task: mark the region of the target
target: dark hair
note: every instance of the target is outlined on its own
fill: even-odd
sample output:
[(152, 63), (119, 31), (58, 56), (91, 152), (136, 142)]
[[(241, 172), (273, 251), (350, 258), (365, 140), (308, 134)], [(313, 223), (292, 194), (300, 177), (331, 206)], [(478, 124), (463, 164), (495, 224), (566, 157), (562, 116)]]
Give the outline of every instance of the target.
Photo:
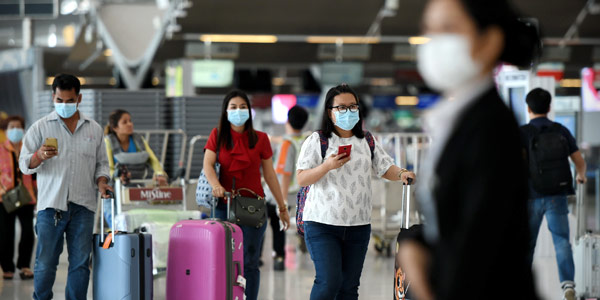
[[(337, 96), (345, 93), (352, 94), (356, 100), (360, 108), (362, 106), (359, 100), (359, 98), (355, 91), (346, 84), (342, 84), (332, 88), (327, 92), (325, 100), (325, 109), (323, 115), (322, 122), (320, 130), (324, 133), (327, 138), (330, 138), (333, 132), (335, 132), (339, 135), (335, 127), (333, 122), (329, 116), (329, 111), (333, 105), (334, 99)], [(359, 111), (359, 121), (351, 130), (354, 136), (358, 138), (364, 138), (364, 133), (362, 129), (362, 122), (363, 118), (362, 113), (362, 107)]]
[(72, 75), (68, 74), (59, 74), (55, 76), (55, 77), (52, 84), (52, 89), (53, 93), (56, 93), (56, 89), (58, 88), (62, 90), (68, 91), (69, 90), (74, 89), (76, 94), (80, 94), (80, 86), (81, 86), (80, 82), (78, 78)]
[(116, 136), (116, 133), (113, 128), (119, 127), (118, 126), (119, 121), (124, 114), (132, 115), (129, 112), (121, 109), (117, 109), (109, 114), (108, 121), (107, 125), (105, 126), (104, 133), (106, 135), (111, 134), (115, 134)]
[(1, 128), (2, 130), (6, 130), (7, 129), (10, 122), (15, 121), (19, 121), (23, 129), (25, 129), (25, 119), (22, 117), (18, 115), (11, 115), (4, 120), (2, 121)]
[(538, 114), (547, 114), (550, 110), (551, 98), (551, 94), (545, 90), (540, 88), (536, 88), (529, 92), (526, 97), (526, 102), (529, 107), (533, 113)]
[(245, 130), (248, 131), (248, 143), (250, 148), (253, 149), (258, 141), (258, 137), (255, 130), (253, 128), (252, 122), (251, 105), (250, 101), (246, 93), (240, 90), (235, 89), (227, 93), (223, 101), (221, 116), (219, 123), (218, 135), (217, 142), (217, 151), (221, 145), (225, 145), (226, 149), (230, 149), (233, 148), (233, 141), (231, 135), (231, 125), (229, 121), (228, 122), (227, 110), (230, 100), (236, 97), (239, 97), (245, 100), (246, 104), (247, 104), (250, 115), (249, 119), (245, 122)]
[(504, 34), (504, 48), (498, 61), (500, 61), (522, 67), (529, 67), (540, 54), (541, 50), (541, 42), (537, 27), (520, 19), (507, 0), (461, 0), (461, 1), (467, 12), (474, 20), (479, 30), (484, 30), (491, 26), (496, 26), (500, 27)]
[(288, 121), (291, 127), (296, 130), (301, 130), (305, 125), (308, 119), (308, 113), (305, 109), (297, 105), (293, 107), (288, 111)]

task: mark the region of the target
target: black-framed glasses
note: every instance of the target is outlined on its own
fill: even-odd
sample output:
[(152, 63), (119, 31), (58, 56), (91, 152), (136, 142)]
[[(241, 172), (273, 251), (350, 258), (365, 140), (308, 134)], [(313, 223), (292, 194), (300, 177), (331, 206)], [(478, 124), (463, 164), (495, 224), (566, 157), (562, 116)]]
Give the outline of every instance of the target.
[(343, 114), (347, 112), (349, 110), (352, 112), (358, 112), (359, 110), (359, 106), (358, 104), (354, 104), (349, 106), (341, 105), (335, 106), (331, 106), (330, 109), (336, 109), (339, 113)]

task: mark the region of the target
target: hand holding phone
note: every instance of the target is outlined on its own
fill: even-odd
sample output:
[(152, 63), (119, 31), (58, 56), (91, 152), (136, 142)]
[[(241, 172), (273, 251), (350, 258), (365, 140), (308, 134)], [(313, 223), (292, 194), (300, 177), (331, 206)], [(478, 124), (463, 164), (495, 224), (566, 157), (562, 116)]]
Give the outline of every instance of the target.
[(58, 155), (58, 143), (56, 138), (47, 138), (42, 146), (38, 151), (38, 157), (43, 161), (51, 158)]
[(351, 145), (347, 145), (339, 146), (338, 151), (338, 155), (342, 154), (346, 154), (345, 157), (350, 157), (352, 145), (350, 144)]
[(45, 146), (49, 147), (53, 147), (57, 150), (56, 151), (58, 150), (58, 146), (57, 139), (55, 138), (46, 138), (44, 145)]

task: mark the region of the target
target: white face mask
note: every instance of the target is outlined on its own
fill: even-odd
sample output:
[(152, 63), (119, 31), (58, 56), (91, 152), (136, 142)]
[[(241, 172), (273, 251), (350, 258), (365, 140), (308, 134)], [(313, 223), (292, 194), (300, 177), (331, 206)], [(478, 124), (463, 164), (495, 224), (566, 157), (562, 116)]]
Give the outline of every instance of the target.
[(472, 80), (478, 76), (483, 68), (479, 62), (473, 60), (471, 56), (471, 46), (467, 38), (462, 35), (456, 34), (439, 34), (428, 36), (429, 42), (418, 47), (417, 58), (417, 64), (419, 72), (428, 86), (438, 91), (447, 92), (456, 89)]

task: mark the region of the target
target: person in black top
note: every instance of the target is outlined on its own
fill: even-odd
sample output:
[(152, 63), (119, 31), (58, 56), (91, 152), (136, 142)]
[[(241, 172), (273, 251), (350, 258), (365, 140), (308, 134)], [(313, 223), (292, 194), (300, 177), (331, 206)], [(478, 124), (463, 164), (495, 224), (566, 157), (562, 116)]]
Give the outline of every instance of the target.
[(550, 110), (551, 96), (549, 92), (540, 88), (536, 88), (529, 93), (526, 98), (530, 120), (529, 124), (521, 127), (523, 143), (527, 153), (530, 177), (529, 190), (529, 220), (531, 233), (529, 262), (532, 263), (537, 238), (542, 220), (545, 215), (553, 239), (561, 284), (563, 291), (563, 297), (568, 300), (575, 299), (574, 282), (574, 266), (572, 250), (569, 238), (567, 196), (575, 193), (573, 188), (571, 170), (568, 160), (569, 156), (575, 165), (577, 182), (586, 183), (586, 164), (576, 144), (576, 140), (567, 128), (558, 123), (551, 121), (547, 117)]
[(402, 241), (399, 246), (400, 264), (409, 281), (415, 299), (537, 299), (531, 267), (528, 263), (529, 239), (527, 204), (527, 173), (521, 145), (519, 127), (512, 113), (499, 97), (493, 81), (493, 70), (501, 62), (524, 67), (530, 66), (539, 46), (539, 38), (535, 28), (522, 22), (506, 0), (428, 0), (422, 22), (424, 33), (429, 40), (417, 49), (417, 60), (419, 71), (428, 85), (442, 93), (443, 99), (426, 116), (424, 124), (427, 132), (433, 139), (419, 177), (422, 178), (416, 188), (421, 210), (425, 216), (423, 240), (416, 237)]

